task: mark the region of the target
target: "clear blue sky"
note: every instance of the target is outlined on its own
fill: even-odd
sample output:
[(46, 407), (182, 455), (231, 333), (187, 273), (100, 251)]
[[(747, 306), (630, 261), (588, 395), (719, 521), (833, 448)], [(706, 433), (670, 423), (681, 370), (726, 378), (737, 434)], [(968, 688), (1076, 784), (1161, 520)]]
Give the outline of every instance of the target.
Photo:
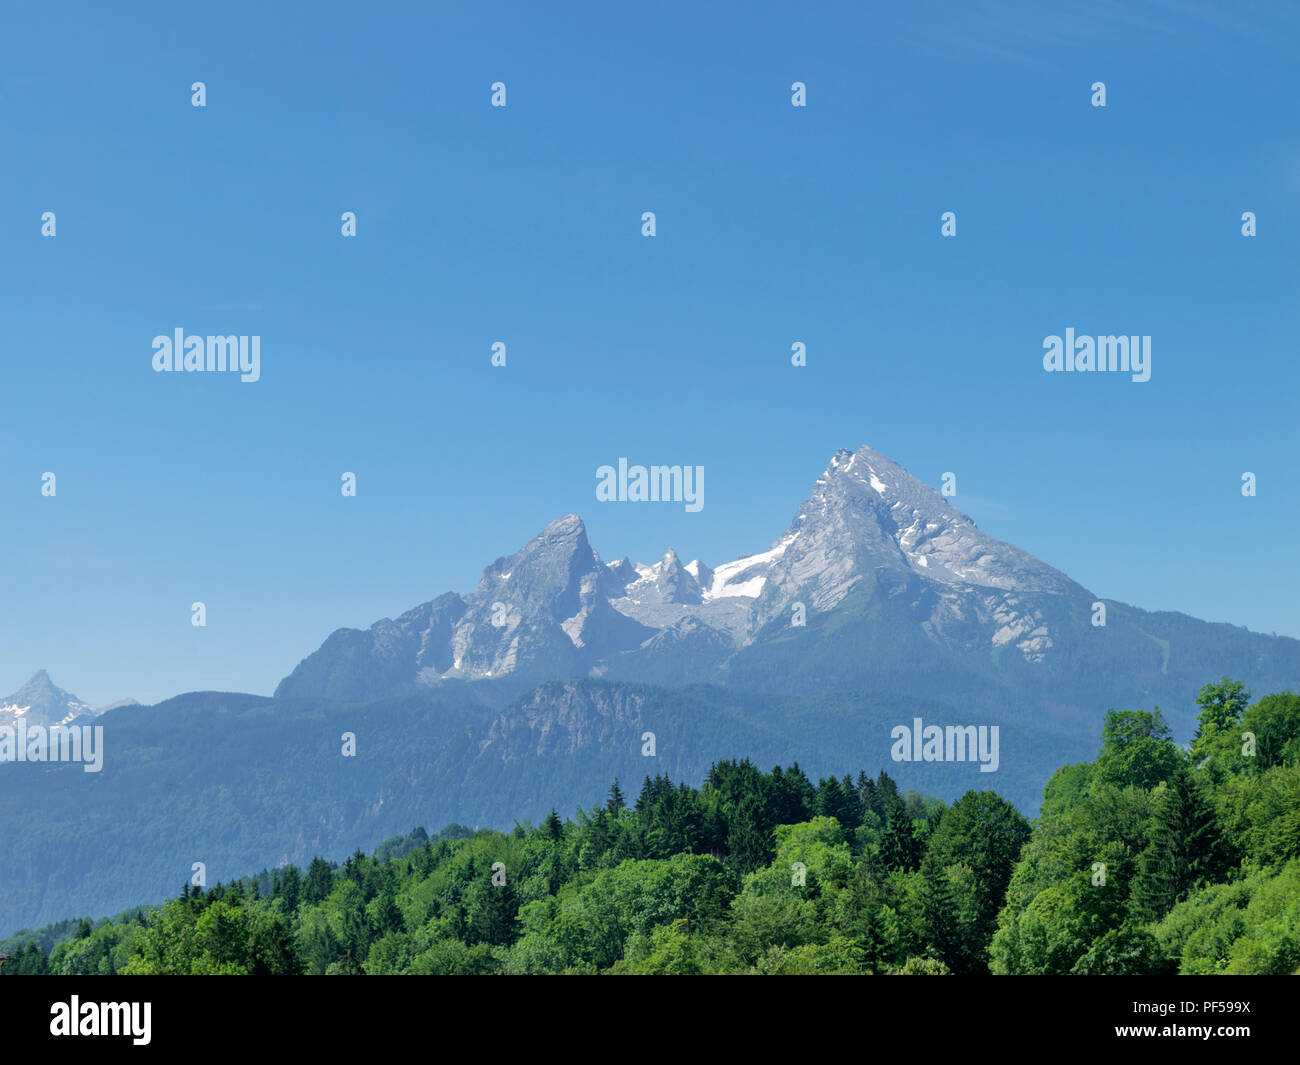
[[(955, 471), (959, 505), (992, 534), (1023, 547), (1103, 596), (1300, 637), (1297, 585), (1297, 239), (1300, 235), (1300, 34), (1287, 6), (1084, 4), (625, 4), (361, 5), (133, 5), (129, 20), (92, 4), (11, 7), (0, 46), (0, 288), (3, 292), (3, 414), (0, 418), (0, 694), (39, 669), (92, 703), (215, 688), (266, 692), (335, 627), (364, 626), (449, 590), (470, 591), (484, 566), (568, 511), (581, 514), (602, 557), (654, 561), (667, 547), (714, 564), (765, 548), (785, 527), (836, 449), (871, 444), (931, 484)], [(152, 337), (175, 330), (261, 335), (261, 381), (151, 371)], [(1152, 335), (1153, 380), (1043, 373), (1042, 339), (1065, 331)], [(617, 460), (704, 465), (706, 506), (596, 504), (594, 469)], [(958, 237), (940, 238), (940, 212), (958, 212)], [(357, 211), (359, 236), (339, 236), (342, 211)], [(341, 472), (358, 473), (358, 497), (340, 496)], [(808, 108), (790, 107), (793, 81), (808, 84)], [(57, 237), (40, 237), (41, 212), (57, 212)], [(808, 367), (789, 366), (792, 342), (807, 343)], [(1244, 210), (1257, 212), (1259, 236), (1239, 235)], [(508, 367), (488, 365), (495, 340), (507, 342)], [(507, 108), (488, 105), (495, 80), (507, 83)], [(193, 81), (207, 83), (207, 108), (190, 107)], [(658, 236), (639, 235), (644, 210), (657, 212)], [(58, 497), (41, 497), (42, 472), (57, 473)], [(207, 603), (208, 627), (190, 626), (194, 600)], [(1089, 106), (1095, 80), (1107, 83), (1107, 108)], [(1245, 470), (1258, 474), (1258, 497), (1239, 494)]]

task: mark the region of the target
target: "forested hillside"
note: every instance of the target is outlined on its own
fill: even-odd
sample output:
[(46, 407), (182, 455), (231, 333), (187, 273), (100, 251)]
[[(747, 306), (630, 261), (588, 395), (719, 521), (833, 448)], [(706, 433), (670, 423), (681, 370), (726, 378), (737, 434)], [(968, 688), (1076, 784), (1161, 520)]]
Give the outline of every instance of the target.
[(231, 884), (192, 890), (156, 909), (11, 936), (4, 974), (287, 973), (334, 974), (728, 973), (925, 974), (1040, 973), (1291, 973), (1300, 968), (1300, 694), (1276, 693), (1251, 704), (1242, 686), (1226, 679), (1201, 690), (1197, 736), (1188, 751), (1175, 745), (1159, 711), (1110, 711), (1096, 762), (1062, 767), (1045, 789), (1041, 817), (1033, 825), (994, 791), (969, 792), (951, 805), (898, 789), (887, 773), (811, 781), (795, 766), (764, 773), (746, 761), (717, 763), (700, 789), (649, 777), (630, 806), (616, 780), (605, 805), (506, 833), (450, 828), (431, 840), (422, 829), (336, 867), (317, 858), (303, 871), (291, 865)]

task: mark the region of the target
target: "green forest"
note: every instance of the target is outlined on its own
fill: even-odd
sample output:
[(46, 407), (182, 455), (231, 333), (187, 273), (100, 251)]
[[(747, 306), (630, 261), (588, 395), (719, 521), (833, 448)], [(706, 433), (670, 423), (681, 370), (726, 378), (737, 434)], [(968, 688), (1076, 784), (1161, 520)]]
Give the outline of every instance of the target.
[(1300, 695), (1284, 691), (1255, 700), (1239, 684), (1226, 678), (1200, 690), (1198, 728), (1189, 748), (1176, 745), (1159, 710), (1107, 712), (1095, 761), (1058, 769), (1044, 789), (1040, 816), (1032, 823), (994, 791), (969, 791), (951, 805), (898, 788), (886, 773), (811, 780), (796, 766), (764, 772), (747, 761), (717, 762), (699, 788), (647, 776), (633, 802), (615, 780), (603, 806), (503, 832), (450, 827), (432, 839), (422, 828), (336, 866), (317, 857), (303, 870), (291, 865), (204, 890), (186, 885), (178, 898), (99, 921), (71, 921), (6, 939), (3, 975), (28, 974), (1066, 974), (1286, 974), (1300, 970)]

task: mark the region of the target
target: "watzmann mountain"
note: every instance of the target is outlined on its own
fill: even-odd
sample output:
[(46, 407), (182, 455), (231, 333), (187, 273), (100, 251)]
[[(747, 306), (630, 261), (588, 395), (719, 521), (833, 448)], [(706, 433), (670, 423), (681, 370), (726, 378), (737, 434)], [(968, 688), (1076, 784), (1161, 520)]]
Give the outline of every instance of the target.
[[(422, 824), (508, 827), (516, 816), (540, 821), (558, 803), (564, 813), (602, 801), (615, 776), (627, 784), (658, 774), (698, 784), (716, 759), (747, 758), (764, 767), (797, 762), (813, 777), (882, 766), (903, 786), (951, 800), (970, 789), (993, 789), (1032, 814), (1049, 775), (1063, 764), (1092, 758), (1106, 710), (1161, 708), (1179, 740), (1191, 739), (1199, 687), (1227, 675), (1259, 694), (1294, 688), (1300, 675), (1300, 641), (1105, 600), (1105, 625), (1094, 625), (1096, 594), (1016, 547), (989, 537), (941, 495), (866, 447), (836, 454), (786, 528), (760, 552), (727, 562), (683, 561), (671, 547), (649, 564), (599, 558), (577, 516), (559, 518), (514, 554), (491, 563), (470, 595), (447, 593), (363, 630), (338, 629), (281, 682), (274, 697), (205, 692), (104, 712), (104, 772), (85, 774), (79, 766), (27, 762), (0, 770), (0, 824), (21, 824), (31, 809), (41, 809), (40, 829), (0, 834), (0, 931), (86, 912), (102, 913), (172, 893), (200, 859), (213, 879), (322, 854), (338, 859)], [(894, 761), (891, 731), (923, 723), (1000, 731), (996, 772), (966, 761)], [(6, 705), (55, 720), (84, 709), (40, 674)], [(340, 756), (343, 735), (355, 738), (355, 757)]]
[(1026, 553), (986, 535), (938, 493), (871, 448), (837, 453), (789, 527), (763, 552), (711, 567), (699, 560), (683, 563), (672, 547), (655, 563), (601, 562), (576, 514), (558, 518), (519, 551), (486, 567), (477, 589), (465, 598), (450, 592), (395, 619), (378, 621), (367, 631), (339, 629), (277, 688), (277, 698), (374, 699), (452, 680), (516, 677), (522, 682), (585, 675), (657, 680), (665, 654), (692, 658), (691, 681), (723, 681), (728, 661), (738, 652), (791, 626), (831, 613), (856, 591), (883, 579), (888, 595), (909, 587), (919, 599), (915, 622), (935, 645), (968, 647), (982, 640), (990, 651), (1006, 647), (1034, 662), (1049, 655), (1053, 641), (1043, 616), (1024, 596), (1045, 594), (1092, 603), (1084, 589)]
[(1185, 698), (1207, 670), (1266, 673), (1271, 683), (1291, 678), (1300, 664), (1300, 643), (1172, 614), (1153, 614), (1106, 600), (1106, 625), (1093, 624), (1095, 595), (1035, 557), (986, 534), (938, 493), (875, 450), (838, 451), (789, 525), (763, 552), (711, 566), (698, 559), (684, 564), (672, 548), (653, 564), (601, 561), (577, 515), (559, 518), (515, 554), (492, 562), (468, 597), (449, 593), (365, 630), (339, 629), (280, 684), (275, 697), (365, 701), (429, 689), (451, 680), (507, 680), (521, 692), (549, 679), (584, 677), (663, 684), (725, 684), (758, 691), (895, 691), (1054, 718), (1100, 714), (1099, 699), (1144, 704), (1153, 698)]

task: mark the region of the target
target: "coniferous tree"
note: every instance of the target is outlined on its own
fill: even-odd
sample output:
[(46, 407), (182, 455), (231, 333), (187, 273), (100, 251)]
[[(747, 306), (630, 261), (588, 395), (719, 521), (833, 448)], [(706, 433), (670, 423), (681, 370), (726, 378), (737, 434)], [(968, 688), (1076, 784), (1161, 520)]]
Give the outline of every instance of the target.
[(328, 863), (319, 857), (314, 857), (309, 864), (303, 890), (303, 901), (309, 904), (314, 904), (323, 901), (329, 894), (333, 885), (333, 873)]
[(1187, 879), (1187, 869), (1182, 840), (1178, 837), (1183, 819), (1178, 793), (1163, 782), (1152, 791), (1152, 815), (1147, 831), (1147, 845), (1139, 857), (1129, 902), (1130, 910), (1139, 921), (1145, 922), (1159, 920), (1179, 898)]
[(843, 796), (843, 811), (845, 819), (840, 822), (847, 835), (851, 833), (863, 824), (864, 806), (861, 798), (850, 776), (846, 774), (839, 785)]
[(770, 823), (774, 825), (799, 823), (808, 819), (812, 814), (815, 801), (815, 790), (796, 762), (787, 770), (783, 771), (779, 766), (774, 768), (770, 777), (767, 790), (767, 804)]
[(730, 831), (727, 838), (728, 863), (742, 873), (748, 873), (760, 868), (770, 860), (770, 846), (761, 827), (759, 804), (757, 798), (749, 797), (742, 801), (730, 821)]
[(625, 808), (626, 803), (617, 778), (616, 776), (609, 791), (606, 803), (606, 808), (607, 812), (616, 817), (621, 810)]
[(518, 899), (511, 880), (508, 876), (504, 883), (497, 884), (488, 876), (477, 878), (467, 894), (466, 919), (466, 941), (470, 943), (483, 943), (493, 946), (506, 946), (514, 940)]
[(883, 818), (880, 813), (880, 801), (876, 783), (861, 770), (857, 780), (856, 787), (862, 812), (862, 822), (865, 824), (874, 822), (883, 825)]
[(876, 780), (876, 805), (873, 809), (883, 823), (887, 821), (889, 813), (894, 801), (899, 798), (896, 784), (882, 768)]
[(846, 814), (846, 797), (839, 781), (833, 776), (828, 779), (823, 778), (818, 781), (814, 806), (814, 811), (817, 816), (831, 817), (836, 819), (843, 827), (847, 819)]
[(552, 841), (559, 841), (563, 834), (563, 824), (559, 818), (556, 810), (553, 807), (543, 823), (543, 834)]
[(888, 868), (901, 871), (911, 871), (916, 868), (918, 857), (916, 843), (911, 824), (902, 802), (895, 793), (887, 815), (881, 845), (881, 857)]
[(945, 871), (934, 854), (928, 854), (921, 863), (920, 874), (922, 878), (922, 914), (926, 938), (935, 956), (954, 972), (964, 972), (966, 960), (956, 925), (956, 914), (950, 885)]
[(1230, 843), (1224, 836), (1213, 803), (1207, 796), (1204, 785), (1186, 771), (1175, 781), (1182, 808), (1182, 822), (1181, 833), (1185, 844), (1187, 871), (1186, 889), (1190, 891), (1225, 879), (1229, 870), (1237, 864), (1237, 858)]
[(300, 873), (295, 865), (287, 865), (279, 878), (278, 895), (282, 899), (287, 912), (292, 913), (298, 909), (302, 888), (302, 882)]
[(1212, 881), (1227, 872), (1229, 862), (1221, 842), (1216, 815), (1186, 771), (1172, 782), (1161, 784), (1151, 792), (1152, 812), (1146, 835), (1147, 845), (1138, 858), (1129, 908), (1138, 920), (1146, 922), (1159, 920), (1195, 887)]
[(400, 909), (397, 904), (395, 886), (389, 882), (380, 892), (375, 901), (375, 923), (377, 934), (381, 936), (390, 932), (400, 932), (405, 930), (405, 922)]

